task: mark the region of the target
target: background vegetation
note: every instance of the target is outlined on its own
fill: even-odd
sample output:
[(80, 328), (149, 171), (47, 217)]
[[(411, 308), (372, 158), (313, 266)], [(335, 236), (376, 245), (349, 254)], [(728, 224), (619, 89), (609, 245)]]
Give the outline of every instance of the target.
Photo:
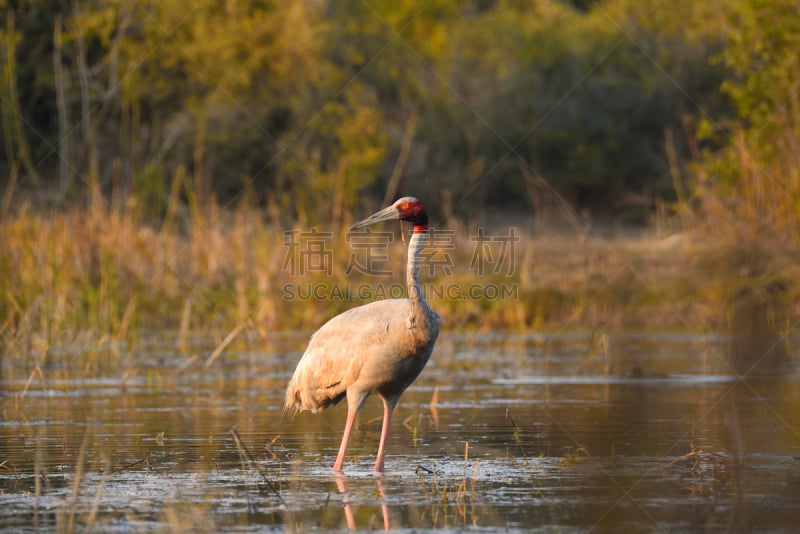
[[(762, 100), (772, 88), (769, 78), (752, 87), (738, 78), (751, 67), (745, 47), (757, 45), (760, 20), (741, 25), (742, 12), (732, 6), (683, 1), (669, 6), (657, 1), (555, 2), (452, 2), (447, 0), (386, 2), (198, 2), (189, 9), (184, 2), (160, 1), (4, 2), (3, 141), (0, 176), (19, 175), (18, 186), (49, 190), (48, 200), (59, 204), (82, 198), (94, 182), (105, 193), (133, 194), (145, 200), (152, 217), (164, 216), (172, 177), (181, 172), (197, 193), (214, 194), (225, 203), (251, 188), (260, 205), (276, 207), (289, 221), (328, 222), (352, 208), (360, 194), (380, 198), (408, 189), (436, 204), (446, 198), (459, 217), (474, 218), (492, 206), (527, 208), (540, 198), (544, 180), (575, 209), (651, 208), (656, 199), (675, 200), (667, 146), (679, 163), (689, 160), (699, 120), (717, 124), (738, 109), (745, 118), (756, 112), (748, 102)], [(779, 28), (790, 25), (779, 9), (772, 7)], [(736, 22), (736, 36), (725, 33)]]
[[(493, 302), (440, 303), (457, 324), (484, 328), (565, 325), (597, 327), (759, 328), (785, 337), (800, 316), (796, 305), (800, 182), (800, 10), (794, 1), (738, 0), (715, 2), (640, 0), (560, 1), (292, 2), (233, 0), (225, 2), (0, 0), (0, 104), (2, 111), (0, 178), (4, 191), (0, 223), (0, 333), (7, 345), (27, 354), (87, 334), (96, 340), (125, 339), (139, 326), (216, 327), (226, 330), (249, 321), (263, 329), (314, 327), (343, 303), (301, 307), (280, 300), (284, 229), (321, 226), (339, 236), (350, 220), (404, 193), (425, 198), (437, 226), (454, 228), (464, 243), (476, 224), (522, 224), (526, 231), (515, 279), (521, 298), (505, 306)], [(598, 221), (684, 232), (668, 241), (619, 243), (598, 238)], [(578, 234), (573, 244), (534, 240), (535, 233), (567, 223)], [(463, 272), (457, 284), (475, 281)]]

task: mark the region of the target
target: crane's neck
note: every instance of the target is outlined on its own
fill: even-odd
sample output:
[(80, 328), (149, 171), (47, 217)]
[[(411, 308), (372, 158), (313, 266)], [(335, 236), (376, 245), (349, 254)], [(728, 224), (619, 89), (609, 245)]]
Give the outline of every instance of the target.
[(413, 304), (420, 304), (427, 306), (419, 281), (418, 266), (420, 253), (428, 239), (428, 226), (419, 226), (415, 225), (409, 243), (407, 271), (407, 282), (409, 298)]

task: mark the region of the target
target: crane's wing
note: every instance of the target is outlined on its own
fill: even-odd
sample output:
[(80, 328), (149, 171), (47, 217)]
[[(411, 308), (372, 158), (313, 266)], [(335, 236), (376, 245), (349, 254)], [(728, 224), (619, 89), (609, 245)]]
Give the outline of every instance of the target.
[(366, 358), (377, 356), (390, 334), (392, 329), (405, 322), (409, 314), (409, 301), (405, 299), (389, 299), (374, 302), (348, 310), (328, 321), (312, 336), (308, 346), (296, 369), (287, 389), (285, 404), (285, 409), (318, 411), (338, 402), (345, 396), (347, 388), (356, 381)]

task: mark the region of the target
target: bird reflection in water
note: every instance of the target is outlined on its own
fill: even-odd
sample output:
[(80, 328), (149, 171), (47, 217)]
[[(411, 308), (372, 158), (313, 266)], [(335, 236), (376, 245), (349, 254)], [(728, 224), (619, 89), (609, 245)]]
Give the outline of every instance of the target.
[[(342, 502), (345, 514), (347, 525), (349, 529), (356, 529), (357, 527), (354, 514), (350, 500), (350, 494), (347, 490), (345, 480), (343, 476), (337, 476), (336, 481), (337, 489), (342, 496)], [(382, 478), (376, 478), (377, 487), (381, 502), (381, 511), (385, 530), (390, 530), (391, 526), (388, 506), (385, 499), (384, 484)]]

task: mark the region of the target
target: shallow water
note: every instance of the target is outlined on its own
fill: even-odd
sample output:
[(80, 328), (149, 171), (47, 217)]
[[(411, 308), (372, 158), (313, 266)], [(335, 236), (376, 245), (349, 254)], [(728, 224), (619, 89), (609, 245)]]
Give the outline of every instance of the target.
[(215, 345), (198, 338), (189, 354), (175, 350), (172, 338), (153, 335), (102, 377), (77, 378), (53, 363), (25, 378), (0, 382), (0, 527), (20, 530), (173, 531), (285, 530), (400, 529), (559, 531), (795, 531), (800, 511), (800, 373), (794, 365), (749, 381), (738, 378), (727, 362), (728, 341), (720, 336), (624, 335), (598, 338), (577, 333), (561, 334), (442, 336), (429, 366), (401, 400), (394, 417), (384, 476), (371, 472), (380, 429), (380, 402), (368, 400), (351, 444), (343, 477), (330, 473), (344, 425), (344, 405), (321, 413), (282, 417), (283, 389), (303, 349), (306, 335), (286, 334), (223, 353), (206, 371), (202, 365)]

